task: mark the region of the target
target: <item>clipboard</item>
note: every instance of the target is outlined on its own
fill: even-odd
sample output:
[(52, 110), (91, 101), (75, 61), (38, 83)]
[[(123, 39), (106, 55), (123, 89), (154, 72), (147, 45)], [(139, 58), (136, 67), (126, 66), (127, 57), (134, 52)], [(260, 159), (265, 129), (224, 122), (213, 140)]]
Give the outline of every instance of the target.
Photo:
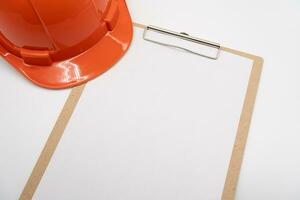
[[(224, 185), (221, 199), (227, 200), (234, 199), (235, 191), (238, 183), (238, 179), (245, 149), (248, 135), (258, 87), (263, 64), (263, 59), (257, 56), (224, 47), (215, 43), (208, 46), (213, 48), (216, 52), (215, 56), (208, 56), (204, 55), (205, 57), (209, 57), (213, 59), (217, 59), (221, 51), (227, 53), (250, 60), (252, 64), (249, 78), (238, 124), (237, 131), (229, 163), (226, 177), (224, 180)], [(62, 137), (74, 110), (84, 90), (85, 86), (81, 86), (73, 89), (51, 133), (45, 146), (21, 195), (20, 199), (31, 199), (34, 195), (48, 166), (55, 151)], [(134, 25), (136, 29), (141, 29), (146, 30), (150, 27), (135, 23)], [(177, 33), (183, 36), (189, 36), (184, 33)], [(156, 47), (160, 49), (164, 47)], [(86, 85), (93, 84), (94, 83), (89, 83)], [(207, 41), (201, 41), (205, 43)]]

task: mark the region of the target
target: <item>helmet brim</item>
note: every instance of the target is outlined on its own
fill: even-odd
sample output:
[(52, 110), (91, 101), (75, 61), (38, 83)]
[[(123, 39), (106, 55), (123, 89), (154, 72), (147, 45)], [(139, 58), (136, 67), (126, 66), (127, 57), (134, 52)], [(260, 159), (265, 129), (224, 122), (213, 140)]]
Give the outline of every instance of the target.
[(119, 19), (113, 30), (109, 32), (93, 46), (89, 49), (80, 54), (75, 57), (57, 62), (53, 62), (50, 66), (41, 66), (25, 64), (22, 59), (12, 54), (8, 53), (5, 49), (0, 46), (0, 53), (3, 58), (11, 64), (11, 65), (28, 79), (39, 86), (50, 89), (61, 89), (73, 87), (83, 84), (99, 76), (111, 68), (127, 51), (131, 43), (133, 35), (133, 26), (125, 0), (120, 0), (118, 1), (120, 13)]

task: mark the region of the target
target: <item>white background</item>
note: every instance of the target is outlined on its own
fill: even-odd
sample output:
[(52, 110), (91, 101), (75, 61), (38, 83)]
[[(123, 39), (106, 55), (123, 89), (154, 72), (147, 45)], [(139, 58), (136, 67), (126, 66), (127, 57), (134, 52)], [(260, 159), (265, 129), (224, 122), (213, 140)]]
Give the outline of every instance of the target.
[(249, 200), (256, 199), (300, 199), (300, 92), (300, 60), (299, 56), (300, 34), (300, 0), (270, 1), (255, 0), (247, 1), (187, 0), (183, 1), (165, 0), (128, 0), (129, 7), (133, 16), (134, 21), (142, 23), (151, 24), (186, 32), (208, 39), (219, 42), (224, 46), (252, 53), (261, 56), (265, 59), (264, 69), (250, 133), (238, 188), (237, 199)]
[(17, 199), (22, 191), (43, 148), (51, 131), (54, 126), (56, 121), (71, 90), (70, 89), (58, 91), (46, 90), (34, 85), (23, 77), (20, 73), (13, 69), (4, 59), (0, 59), (0, 89), (1, 93), (0, 104), (0, 200), (10, 200)]

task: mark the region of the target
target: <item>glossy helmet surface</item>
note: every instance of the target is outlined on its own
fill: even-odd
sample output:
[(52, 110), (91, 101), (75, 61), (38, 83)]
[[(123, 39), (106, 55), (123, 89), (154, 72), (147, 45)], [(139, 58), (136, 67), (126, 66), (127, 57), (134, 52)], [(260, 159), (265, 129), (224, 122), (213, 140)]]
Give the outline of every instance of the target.
[(61, 89), (76, 86), (84, 83), (102, 74), (110, 68), (122, 57), (129, 47), (132, 39), (133, 32), (131, 19), (126, 4), (125, 0), (34, 0), (10, 0), (8, 1), (0, 1), (0, 55), (27, 78), (40, 86), (52, 89)]

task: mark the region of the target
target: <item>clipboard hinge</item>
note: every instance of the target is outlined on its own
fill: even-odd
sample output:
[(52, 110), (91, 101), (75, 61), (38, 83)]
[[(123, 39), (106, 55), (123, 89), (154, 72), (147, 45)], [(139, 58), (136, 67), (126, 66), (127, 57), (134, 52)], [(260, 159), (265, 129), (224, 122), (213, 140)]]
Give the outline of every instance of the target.
[[(184, 32), (177, 32), (161, 28), (154, 26), (150, 25), (145, 27), (143, 35), (143, 39), (150, 42), (165, 46), (179, 49), (200, 56), (211, 59), (216, 60), (219, 58), (221, 46), (220, 44), (202, 39), (190, 36), (190, 35)], [(150, 32), (150, 31), (169, 36), (173, 37), (196, 44), (197, 44), (211, 48), (216, 49), (216, 51), (214, 55), (210, 55), (198, 52), (187, 47), (181, 46), (177, 44), (164, 42), (148, 37), (148, 32)]]

